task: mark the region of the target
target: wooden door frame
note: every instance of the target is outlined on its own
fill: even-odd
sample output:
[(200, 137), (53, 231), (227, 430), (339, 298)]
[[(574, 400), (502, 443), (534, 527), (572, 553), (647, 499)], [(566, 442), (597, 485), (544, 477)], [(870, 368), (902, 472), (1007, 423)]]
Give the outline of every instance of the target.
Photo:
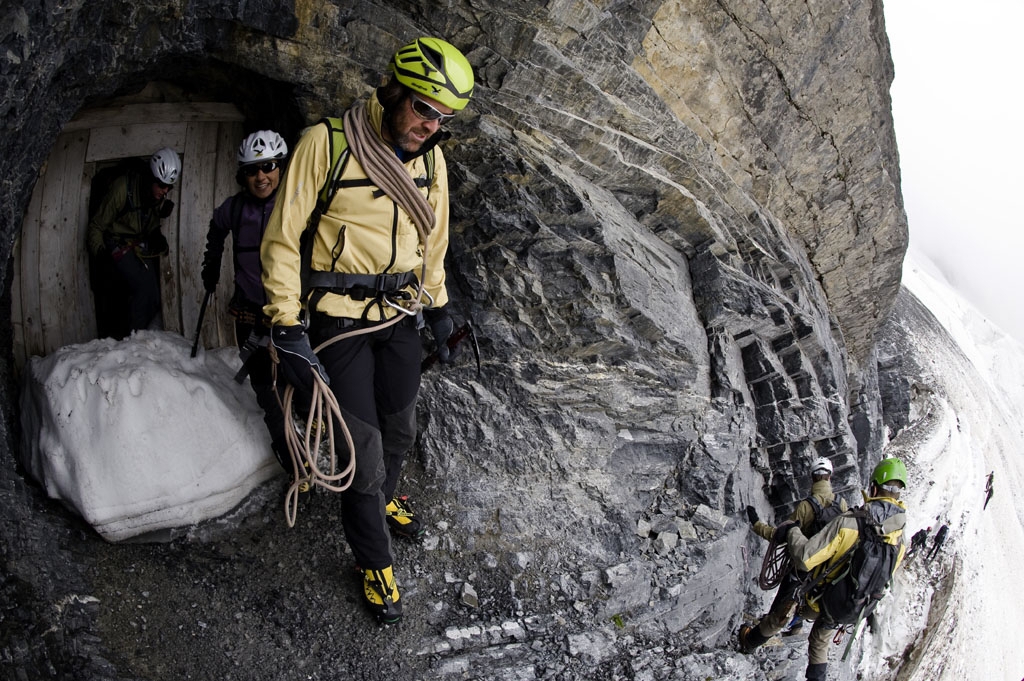
[[(67, 344), (85, 342), (96, 337), (96, 325), (85, 244), (91, 183), (98, 164), (127, 157), (144, 157), (165, 146), (175, 149), (182, 158), (181, 180), (171, 194), (176, 208), (162, 226), (170, 248), (168, 256), (160, 258), (164, 328), (193, 338), (204, 292), (200, 272), (207, 230), (214, 208), (236, 191), (234, 153), (242, 133), (243, 116), (233, 104), (187, 102), (134, 104), (83, 111), (65, 126), (37, 180), (15, 248), (11, 316), (14, 329), (14, 364), (19, 370), (31, 354), (45, 355)], [(233, 326), (225, 310), (231, 293), (229, 267), (222, 266), (220, 293), (211, 301), (203, 327), (203, 345), (216, 348), (234, 343)], [(223, 259), (232, 262), (230, 241)]]

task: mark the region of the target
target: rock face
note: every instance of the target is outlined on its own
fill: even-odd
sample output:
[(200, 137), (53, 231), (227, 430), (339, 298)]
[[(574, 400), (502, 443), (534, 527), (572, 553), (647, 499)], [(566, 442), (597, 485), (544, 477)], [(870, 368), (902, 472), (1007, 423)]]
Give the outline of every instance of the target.
[[(275, 127), (290, 137), (322, 115), (336, 115), (376, 84), (392, 50), (418, 34), (442, 35), (467, 53), (479, 82), (473, 105), (453, 122), (445, 150), (452, 178), (453, 234), (448, 266), (456, 315), (472, 315), (480, 336), (483, 372), (467, 363), (423, 377), (421, 437), (404, 482), (434, 523), (428, 545), (400, 555), (408, 602), (424, 616), (397, 643), (419, 654), (394, 667), (451, 679), (497, 650), (510, 661), (505, 678), (541, 678), (621, 668), (640, 641), (679, 657), (725, 643), (746, 604), (761, 551), (737, 511), (751, 503), (767, 518), (806, 495), (809, 460), (825, 454), (835, 463), (837, 492), (850, 494), (881, 449), (882, 406), (873, 358), (874, 337), (897, 293), (906, 232), (888, 93), (892, 68), (878, 0), (837, 3), (575, 2), (326, 3), (284, 0), (238, 3), (175, 0), (133, 5), (80, 1), (8, 3), (3, 12), (0, 107), (7, 133), (0, 142), (0, 262), (10, 283), (9, 255), (36, 176), (58, 131), (79, 110), (162, 80), (201, 98), (237, 103), (253, 127)], [(1, 553), (5, 610), (61, 635), (39, 639), (13, 631), (0, 636), (17, 670), (74, 669), (63, 678), (183, 678), (202, 662), (229, 678), (246, 678), (175, 619), (197, 602), (249, 626), (244, 663), (289, 659), (310, 627), (353, 619), (338, 566), (341, 537), (319, 542), (311, 529), (287, 535), (275, 501), (237, 537), (211, 539), (219, 548), (106, 549), (18, 476), (10, 455), (1, 470), (4, 525)], [(254, 548), (305, 542), (298, 574), (266, 565), (251, 593), (231, 560), (255, 560)], [(119, 579), (143, 592), (153, 577), (181, 587), (169, 604), (137, 603), (162, 630), (134, 618)], [(16, 389), (8, 360), (2, 425), (8, 450), (17, 439)], [(319, 498), (308, 510), (311, 525), (335, 525), (337, 509)], [(388, 672), (392, 651), (374, 648), (362, 678)], [(329, 617), (289, 606), (293, 586)], [(334, 678), (324, 660), (304, 658), (312, 678)], [(480, 611), (455, 608), (468, 582)], [(730, 661), (730, 678), (748, 678), (749, 663)], [(458, 583), (449, 601), (445, 573)], [(220, 585), (216, 599), (199, 594)]]

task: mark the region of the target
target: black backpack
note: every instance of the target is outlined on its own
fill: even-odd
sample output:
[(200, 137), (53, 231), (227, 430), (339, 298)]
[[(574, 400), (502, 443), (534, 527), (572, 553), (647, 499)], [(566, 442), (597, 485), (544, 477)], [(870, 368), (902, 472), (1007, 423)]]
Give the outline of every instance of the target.
[(121, 176), (128, 176), (129, 184), (126, 204), (122, 206), (116, 216), (120, 217), (137, 208), (132, 202), (140, 178), (151, 178), (148, 161), (142, 158), (130, 157), (119, 160), (116, 164), (102, 168), (95, 173), (91, 182), (88, 214), (90, 219), (94, 216), (114, 181)]
[(814, 495), (810, 495), (805, 500), (811, 507), (814, 514), (814, 519), (808, 528), (805, 536), (810, 537), (816, 534), (833, 519), (845, 512), (839, 498), (835, 498), (830, 505), (823, 507)]
[(885, 542), (881, 527), (874, 519), (866, 506), (846, 512), (848, 516), (857, 518), (859, 539), (847, 553), (848, 557), (838, 566), (828, 572), (820, 597), (820, 608), (834, 624), (853, 624), (870, 613), (882, 598), (895, 569), (900, 546)]

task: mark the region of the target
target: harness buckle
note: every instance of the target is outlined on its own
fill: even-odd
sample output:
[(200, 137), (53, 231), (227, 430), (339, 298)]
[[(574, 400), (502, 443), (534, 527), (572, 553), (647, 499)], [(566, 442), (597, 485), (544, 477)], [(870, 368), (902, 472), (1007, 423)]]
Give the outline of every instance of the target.
[(394, 274), (383, 273), (376, 275), (374, 286), (378, 294), (389, 295), (398, 290), (398, 277)]

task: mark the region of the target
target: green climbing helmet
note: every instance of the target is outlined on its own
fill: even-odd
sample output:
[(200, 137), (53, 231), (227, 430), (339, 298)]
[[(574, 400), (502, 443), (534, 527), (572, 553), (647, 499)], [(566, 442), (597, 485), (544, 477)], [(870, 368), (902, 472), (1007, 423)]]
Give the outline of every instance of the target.
[(401, 84), (414, 91), (422, 94), (456, 111), (462, 110), (468, 103), (473, 93), (474, 84), (472, 67), (462, 53), (450, 43), (437, 38), (423, 37), (399, 49), (393, 56), (389, 68)]
[(874, 469), (871, 476), (871, 481), (877, 485), (881, 486), (892, 481), (898, 481), (902, 483), (905, 489), (907, 485), (907, 471), (903, 462), (897, 458), (886, 458), (879, 462)]

